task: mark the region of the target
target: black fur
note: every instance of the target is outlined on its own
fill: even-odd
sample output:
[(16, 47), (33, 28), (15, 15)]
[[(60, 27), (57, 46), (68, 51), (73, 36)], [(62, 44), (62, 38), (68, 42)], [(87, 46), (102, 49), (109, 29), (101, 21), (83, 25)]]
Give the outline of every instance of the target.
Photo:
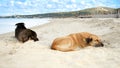
[(88, 44), (92, 41), (92, 38), (86, 38), (87, 45)]
[(24, 43), (25, 42), (29, 40), (30, 39), (35, 41), (39, 41), (38, 40), (36, 32), (32, 31), (31, 29), (27, 29), (24, 25), (24, 23), (17, 23), (16, 26), (17, 26), (15, 30), (15, 37), (20, 41)]

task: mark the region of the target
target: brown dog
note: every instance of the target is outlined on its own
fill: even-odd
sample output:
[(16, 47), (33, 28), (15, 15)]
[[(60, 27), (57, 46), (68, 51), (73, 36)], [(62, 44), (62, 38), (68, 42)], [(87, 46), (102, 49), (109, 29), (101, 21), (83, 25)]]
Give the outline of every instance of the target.
[(86, 32), (82, 32), (80, 33), (71, 34), (69, 35), (64, 37), (58, 38), (55, 39), (52, 44), (51, 49), (62, 51), (66, 52), (67, 51), (73, 51), (79, 48), (83, 48), (89, 46), (102, 47), (104, 46), (99, 37), (93, 34), (91, 34)]
[(20, 41), (24, 43), (25, 42), (29, 40), (30, 39), (36, 41), (38, 41), (37, 34), (33, 31), (29, 29), (27, 29), (24, 25), (24, 23), (18, 23), (16, 24), (17, 28), (15, 30), (15, 37)]

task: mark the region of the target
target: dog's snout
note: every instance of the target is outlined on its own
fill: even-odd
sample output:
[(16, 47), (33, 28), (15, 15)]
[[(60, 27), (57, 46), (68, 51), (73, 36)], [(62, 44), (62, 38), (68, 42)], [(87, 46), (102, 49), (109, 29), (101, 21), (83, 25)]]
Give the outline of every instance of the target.
[(100, 44), (96, 44), (95, 47), (103, 47), (105, 45), (102, 43), (98, 43)]
[(102, 48), (104, 45), (102, 42), (101, 44)]

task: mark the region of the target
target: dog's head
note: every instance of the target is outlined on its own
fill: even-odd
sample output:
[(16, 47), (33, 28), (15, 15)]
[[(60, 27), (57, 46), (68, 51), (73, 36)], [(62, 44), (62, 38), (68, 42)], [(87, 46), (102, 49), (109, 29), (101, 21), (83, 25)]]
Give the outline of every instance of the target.
[(22, 23), (18, 23), (14, 25), (19, 26), (21, 26), (19, 25), (24, 26), (24, 23), (20, 22)]
[(20, 23), (14, 24), (19, 28), (26, 28), (24, 24), (25, 23), (20, 22), (22, 23)]
[(87, 44), (90, 46), (99, 47), (103, 47), (104, 45), (101, 41), (98, 36), (94, 35), (91, 35), (91, 36), (85, 39)]

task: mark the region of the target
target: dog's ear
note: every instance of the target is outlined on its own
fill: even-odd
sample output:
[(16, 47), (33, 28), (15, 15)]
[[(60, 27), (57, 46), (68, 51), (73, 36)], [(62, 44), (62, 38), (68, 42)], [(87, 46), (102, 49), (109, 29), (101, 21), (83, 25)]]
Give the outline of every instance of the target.
[(15, 26), (19, 25), (17, 24), (19, 23), (15, 24)]
[(94, 39), (91, 38), (87, 38), (85, 39), (88, 44)]

